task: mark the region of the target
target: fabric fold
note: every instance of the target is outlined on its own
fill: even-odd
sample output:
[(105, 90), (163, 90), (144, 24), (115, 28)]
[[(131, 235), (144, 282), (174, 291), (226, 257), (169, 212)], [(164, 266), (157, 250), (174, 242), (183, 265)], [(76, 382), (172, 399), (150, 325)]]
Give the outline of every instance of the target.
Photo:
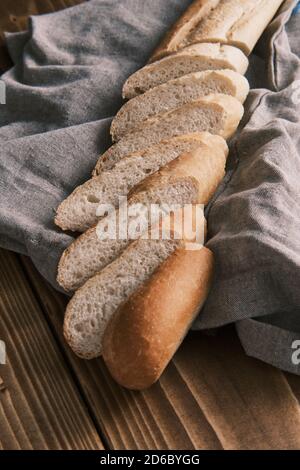
[[(29, 255), (41, 273), (56, 289), (56, 269), (61, 252), (75, 237), (59, 230), (53, 223), (55, 208), (78, 185), (87, 180), (98, 157), (110, 144), (109, 129), (111, 118), (121, 106), (121, 88), (126, 78), (145, 63), (162, 36), (192, 1), (188, 0), (92, 0), (56, 13), (30, 18), (28, 32), (5, 35), (14, 67), (2, 76), (7, 91), (6, 104), (0, 107), (0, 246)], [(300, 309), (300, 184), (300, 58), (300, 13), (295, 0), (286, 0), (276, 16), (263, 35), (250, 58), (250, 65), (247, 75), (252, 89), (245, 104), (245, 115), (239, 130), (230, 145), (231, 150), (226, 177), (208, 208), (209, 246), (216, 256), (216, 271), (214, 285), (204, 309), (194, 325), (195, 329), (213, 328), (234, 322), (246, 353), (281, 368), (299, 374), (299, 367), (292, 362), (292, 343), (300, 333), (299, 323)]]
[[(216, 272), (215, 281), (204, 309), (194, 325), (195, 329), (210, 328), (237, 321), (237, 330), (247, 353), (286, 370), (299, 373), (299, 369), (292, 362), (293, 351), (291, 345), (300, 332), (296, 330), (295, 311), (300, 315), (300, 291), (298, 287), (300, 282), (300, 190), (299, 180), (300, 164), (300, 94), (296, 92), (300, 85), (297, 80), (300, 75), (300, 60), (290, 48), (288, 29), (284, 27), (290, 18), (296, 2), (285, 2), (279, 15), (272, 23), (266, 32), (270, 46), (265, 49), (265, 62), (269, 64), (269, 90), (252, 89), (248, 100), (252, 105), (252, 110), (246, 105), (244, 125), (231, 144), (230, 169), (230, 178), (225, 181), (218, 195), (209, 208), (208, 217), (209, 237), (208, 247), (214, 252), (216, 259)], [(289, 318), (295, 326), (293, 331), (287, 330), (286, 325)], [(277, 318), (276, 328), (272, 323), (275, 314)], [(293, 36), (300, 32), (292, 26)]]

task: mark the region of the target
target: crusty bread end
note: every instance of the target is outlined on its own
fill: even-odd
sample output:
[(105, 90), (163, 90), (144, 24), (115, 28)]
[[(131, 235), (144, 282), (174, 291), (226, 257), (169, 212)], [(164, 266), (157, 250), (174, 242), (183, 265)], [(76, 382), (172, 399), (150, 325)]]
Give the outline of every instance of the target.
[(210, 250), (204, 248), (194, 251), (189, 251), (179, 247), (157, 270), (145, 284), (128, 299), (112, 317), (104, 333), (103, 344), (103, 354), (104, 360), (111, 374), (120, 385), (130, 389), (139, 390), (147, 388), (156, 382), (180, 345), (195, 317), (201, 309), (208, 295), (213, 275), (213, 256)]

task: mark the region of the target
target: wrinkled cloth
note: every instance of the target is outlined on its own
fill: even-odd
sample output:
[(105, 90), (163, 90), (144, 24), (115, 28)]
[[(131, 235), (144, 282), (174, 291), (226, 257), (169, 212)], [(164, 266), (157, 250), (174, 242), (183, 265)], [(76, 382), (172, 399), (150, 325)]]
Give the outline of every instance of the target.
[[(122, 84), (130, 74), (145, 64), (151, 52), (166, 31), (192, 1), (185, 0), (91, 0), (83, 4), (52, 14), (30, 17), (28, 32), (6, 34), (7, 44), (14, 66), (1, 77), (6, 86), (6, 104), (0, 104), (0, 245), (30, 256), (39, 271), (54, 287), (58, 288), (55, 279), (59, 257), (74, 237), (59, 230), (53, 223), (55, 208), (78, 185), (88, 179), (99, 155), (110, 145), (109, 128), (112, 117), (120, 107)], [(245, 105), (245, 115), (239, 130), (232, 141), (227, 174), (206, 212), (209, 230), (208, 246), (215, 253), (216, 265), (214, 285), (205, 306), (194, 325), (194, 329), (208, 329), (234, 322), (246, 353), (283, 369), (300, 374), (300, 366), (292, 362), (293, 342), (300, 338), (300, 141), (300, 40), (300, 14), (296, 8), (297, 1), (286, 0), (255, 48), (247, 75), (252, 89)]]

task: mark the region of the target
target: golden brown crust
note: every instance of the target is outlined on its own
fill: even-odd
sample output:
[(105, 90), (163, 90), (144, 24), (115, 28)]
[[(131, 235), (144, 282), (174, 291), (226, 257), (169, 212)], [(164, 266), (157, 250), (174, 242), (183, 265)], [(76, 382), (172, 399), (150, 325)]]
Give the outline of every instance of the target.
[[(247, 55), (251, 53), (256, 43), (266, 27), (276, 13), (283, 0), (259, 0), (256, 5), (251, 8), (241, 1), (241, 7), (245, 7), (244, 12), (239, 19), (235, 19), (232, 26), (221, 35), (215, 34), (218, 27), (218, 17), (215, 22), (211, 22), (210, 26), (205, 33), (197, 34), (197, 28), (203, 19), (210, 18), (210, 14), (215, 8), (217, 12), (221, 0), (195, 0), (192, 4), (174, 25), (166, 35), (161, 43), (155, 50), (151, 57), (149, 62), (154, 62), (187, 46), (194, 44), (205, 42), (219, 42), (234, 46), (240, 49)], [(229, 8), (223, 22), (230, 17), (231, 13)]]
[[(208, 203), (225, 173), (225, 165), (228, 152), (228, 148), (225, 141), (220, 136), (213, 136), (207, 133), (203, 133), (201, 143), (199, 140), (199, 147), (193, 152), (182, 154), (163, 168), (144, 180), (131, 191), (128, 196), (129, 205), (139, 202), (139, 197), (143, 194), (157, 188), (179, 183), (188, 184), (193, 188), (195, 195), (195, 199), (190, 203), (204, 204)], [(66, 263), (73, 257), (75, 263), (75, 256), (83, 241), (95, 235), (96, 225), (86, 231), (80, 236), (66, 249), (61, 258), (59, 263), (57, 281), (65, 290), (72, 290), (65, 280)]]
[(209, 201), (225, 173), (225, 167), (227, 155), (227, 147), (222, 146), (224, 141), (220, 138), (220, 144), (217, 144), (214, 149), (204, 143), (195, 150), (181, 155), (164, 167), (144, 180), (129, 193), (129, 198), (136, 198), (140, 193), (145, 192), (158, 185), (169, 185), (181, 179), (190, 179), (198, 190), (197, 200), (192, 202), (206, 205)]
[(111, 374), (118, 383), (126, 388), (138, 390), (151, 386), (160, 376), (181, 343), (195, 317), (202, 307), (208, 295), (213, 275), (213, 255), (206, 247), (192, 252), (180, 247), (161, 265), (146, 284), (132, 295), (128, 301), (120, 307), (110, 321), (104, 333), (103, 346), (103, 354), (104, 360)]
[[(195, 141), (201, 141), (204, 135), (209, 133), (203, 132), (195, 132), (197, 133), (192, 133), (180, 135), (169, 139), (164, 139), (156, 144), (150, 146), (142, 150), (130, 153), (123, 158), (127, 158), (137, 156), (144, 157), (147, 153), (159, 148), (170, 144), (174, 141), (174, 142), (183, 140), (188, 139)], [(103, 157), (107, 156), (110, 149), (108, 149), (105, 153), (100, 156), (96, 165), (93, 171), (93, 177), (99, 176), (102, 171), (106, 171), (106, 169), (103, 170), (101, 165)]]
[[(219, 134), (225, 139), (229, 139), (234, 133), (236, 131), (244, 113), (244, 108), (242, 104), (235, 98), (231, 96), (222, 94), (211, 94), (201, 99), (207, 103), (211, 103), (216, 106), (220, 106), (226, 113), (226, 118), (224, 123), (224, 127)], [(230, 110), (230, 112), (227, 111)]]
[[(202, 97), (195, 101), (186, 104), (176, 109), (169, 110), (165, 113), (149, 118), (146, 122), (142, 124), (132, 132), (108, 149), (105, 153), (98, 161), (96, 167), (98, 172), (104, 158), (109, 159), (113, 157), (114, 153), (118, 150), (120, 145), (128, 140), (132, 142), (139, 132), (151, 129), (151, 126), (166, 120), (173, 121), (171, 126), (174, 126), (174, 116), (179, 119), (186, 118), (186, 113), (191, 112), (195, 109), (200, 109), (205, 110), (209, 113), (215, 110), (222, 118), (222, 128), (211, 131), (215, 134), (219, 134), (226, 139), (230, 138), (235, 130), (236, 130), (243, 115), (244, 109), (242, 104), (235, 98), (231, 96), (217, 93)], [(116, 161), (119, 161), (122, 157)]]
[[(119, 141), (131, 132), (133, 132), (150, 119), (175, 109), (179, 107), (208, 95), (218, 93), (223, 87), (223, 93), (237, 99), (243, 104), (249, 92), (249, 85), (247, 79), (242, 75), (230, 69), (220, 70), (208, 70), (189, 74), (162, 84), (126, 102), (116, 115), (111, 124), (110, 133), (114, 142)], [(168, 103), (166, 97), (170, 96), (170, 90), (172, 90), (172, 96), (176, 92), (181, 95), (182, 102), (177, 97), (172, 103)], [(191, 96), (191, 89), (198, 90), (197, 96)], [(153, 99), (156, 103), (150, 108), (149, 103), (153, 103)], [(159, 107), (161, 102), (165, 105), (163, 109)], [(143, 115), (141, 111), (143, 108), (147, 110)], [(157, 104), (158, 98), (160, 98), (159, 106)], [(188, 89), (184, 89), (185, 85)]]
[(156, 61), (173, 52), (177, 51), (182, 40), (184, 38), (194, 29), (201, 20), (203, 18), (208, 15), (211, 10), (217, 6), (220, 0), (195, 0), (167, 33), (159, 45), (154, 51), (149, 61), (149, 63)]
[(266, 27), (272, 19), (283, 2), (283, 0), (263, 0), (260, 6), (253, 11), (249, 12), (249, 14), (242, 17), (234, 26), (230, 31), (228, 35), (228, 43), (240, 48), (247, 56), (251, 53), (258, 40)]

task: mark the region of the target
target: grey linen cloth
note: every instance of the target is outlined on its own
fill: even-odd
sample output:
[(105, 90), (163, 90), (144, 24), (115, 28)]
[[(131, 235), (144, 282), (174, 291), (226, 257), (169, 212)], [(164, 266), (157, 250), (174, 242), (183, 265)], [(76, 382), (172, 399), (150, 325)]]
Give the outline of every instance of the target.
[[(40, 272), (54, 287), (58, 260), (63, 250), (72, 240), (72, 236), (59, 230), (53, 222), (55, 208), (76, 186), (88, 179), (99, 154), (109, 146), (109, 123), (121, 104), (121, 87), (127, 76), (143, 65), (163, 34), (192, 1), (186, 0), (92, 0), (60, 12), (31, 18), (27, 33), (7, 34), (7, 43), (14, 67), (0, 78), (6, 83), (6, 104), (0, 104), (0, 245), (30, 256)], [(209, 226), (209, 246), (216, 256), (216, 270), (213, 288), (204, 309), (194, 325), (195, 329), (213, 328), (234, 322), (246, 353), (276, 366), (300, 374), (300, 366), (292, 363), (292, 342), (300, 338), (300, 209), (299, 201), (300, 179), (300, 81), (300, 61), (299, 57), (300, 15), (294, 8), (297, 2), (286, 0), (279, 13), (263, 35), (251, 57), (248, 75), (252, 89), (246, 104), (246, 111), (241, 128), (232, 142), (227, 175), (207, 210)]]

